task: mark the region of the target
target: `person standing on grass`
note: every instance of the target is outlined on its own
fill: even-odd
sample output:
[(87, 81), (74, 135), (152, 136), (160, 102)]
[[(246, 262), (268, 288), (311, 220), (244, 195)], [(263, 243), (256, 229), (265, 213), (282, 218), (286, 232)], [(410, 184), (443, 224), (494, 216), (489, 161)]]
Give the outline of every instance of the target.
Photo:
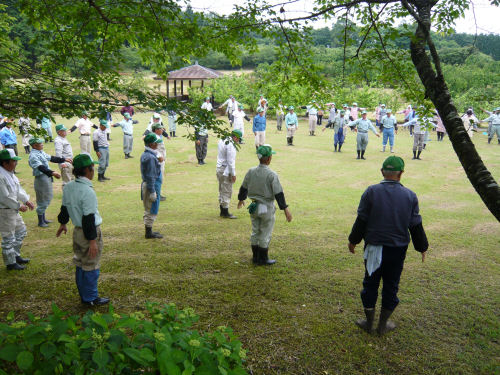
[(382, 120), (387, 113), (386, 107), (385, 104), (381, 104), (377, 107), (376, 112), (376, 127), (381, 129), (379, 130), (382, 131), (383, 131), (383, 127)]
[(168, 121), (169, 131), (170, 137), (177, 137), (176, 134), (177, 117), (177, 113), (176, 112), (172, 110), (168, 110)]
[(465, 114), (461, 117), (463, 124), (470, 138), (474, 137), (473, 136), (473, 132), (475, 132), (478, 125), (479, 121), (475, 115), (474, 114), (472, 109), (468, 109)]
[(53, 139), (52, 126), (50, 118), (46, 117), (42, 117), (41, 121), (41, 125), (42, 129), (44, 129), (47, 134), (45, 138), (45, 143), (49, 142), (53, 142)]
[(81, 154), (74, 157), (74, 170), (75, 180), (66, 184), (63, 190), (62, 204), (58, 218), (60, 226), (56, 233), (56, 237), (67, 233), (67, 223), (71, 220), (74, 226), (73, 237), (73, 263), (76, 267), (75, 278), (81, 301), (84, 305), (97, 306), (109, 303), (109, 298), (98, 296), (98, 281), (100, 273), (100, 261), (103, 249), (103, 239), (101, 229), (102, 219), (99, 213), (97, 198), (92, 183), (94, 175), (94, 165), (99, 163), (92, 160), (89, 154)]
[(32, 137), (30, 133), (29, 132), (31, 128), (30, 119), (27, 117), (21, 117), (18, 122), (19, 128), (20, 133), (22, 137), (22, 144), (24, 148), (26, 154), (30, 154), (30, 146), (29, 141)]
[[(205, 165), (205, 159), (207, 155), (208, 139), (208, 131), (204, 124), (200, 124), (195, 127), (195, 148), (196, 154), (198, 161), (198, 165)], [(213, 112), (213, 107), (210, 101), (210, 97), (206, 97), (205, 101), (200, 108), (210, 112)]]
[(29, 156), (29, 165), (33, 171), (33, 176), (35, 176), (34, 184), (34, 188), (36, 195), (36, 201), (37, 205), (36, 210), (38, 217), (38, 227), (47, 227), (51, 221), (47, 220), (44, 213), (50, 204), (53, 197), (53, 189), (52, 187), (53, 177), (58, 179), (62, 176), (58, 173), (49, 169), (49, 162), (61, 164), (62, 163), (71, 163), (73, 162), (71, 158), (64, 158), (55, 156), (51, 156), (43, 151), (44, 145), (44, 139), (38, 138), (32, 138), (30, 142), (32, 150)]
[(109, 127), (107, 120), (101, 119), (99, 129), (93, 133), (93, 146), (99, 161), (98, 172), (98, 182), (104, 182), (111, 179), (105, 177), (105, 173), (106, 169), (109, 165), (109, 143), (107, 135), (108, 135), (107, 130)]
[(282, 130), (282, 124), (285, 116), (284, 111), (284, 106), (282, 102), (282, 99), (279, 99), (278, 105), (276, 108), (277, 126), (277, 130), (280, 131)]
[(307, 109), (309, 124), (310, 137), (311, 136), (315, 136), (315, 130), (317, 123), (317, 119), (318, 109), (316, 105), (316, 101), (312, 100), (310, 105), (300, 107), (303, 109)]
[[(60, 158), (67, 159), (73, 159), (73, 154), (72, 147), (70, 143), (67, 139), (67, 129), (63, 124), (58, 124), (55, 129), (56, 129), (57, 136), (54, 141), (55, 152), (55, 156)], [(72, 180), (73, 174), (72, 176), (73, 167), (71, 163), (65, 162), (58, 165), (61, 173), (62, 183), (63, 187)]]
[[(410, 126), (408, 127), (413, 127), (413, 136), (414, 140), (413, 147), (413, 156), (412, 160), (421, 160), (420, 156), (423, 149), (425, 148), (424, 143), (427, 131), (425, 123), (425, 118), (421, 121), (418, 115), (415, 115), (412, 120), (401, 125), (403, 127)], [(431, 123), (429, 124), (435, 127), (437, 126)]]
[(98, 127), (91, 122), (88, 118), (88, 111), (83, 111), (82, 116), (69, 131), (71, 133), (78, 129), (80, 136), (80, 143), (81, 153), (86, 153), (90, 155), (91, 151), (91, 137), (90, 139), (91, 132), (91, 128), (99, 129)]
[[(153, 133), (156, 134), (157, 138), (163, 142), (157, 143), (157, 147), (156, 151), (158, 158), (159, 163), (160, 161), (161, 174), (162, 184), (165, 180), (165, 176), (166, 154), (166, 147), (163, 141), (163, 136), (167, 134), (163, 125), (164, 124), (153, 124), (152, 129)], [(160, 194), (160, 201), (165, 201), (166, 197)], [(170, 139), (169, 137), (166, 138)]]
[(21, 186), (19, 181), (14, 173), (18, 160), (22, 159), (14, 154), (14, 150), (10, 149), (5, 149), (0, 152), (0, 230), (2, 254), (7, 270), (21, 270), (25, 269), (24, 264), (29, 263), (30, 259), (22, 258), (20, 252), (23, 241), (27, 234), (27, 229), (19, 212), (24, 212), (35, 209), (29, 196)]
[(233, 112), (236, 111), (239, 103), (236, 101), (233, 95), (230, 95), (230, 96), (220, 107), (226, 106), (226, 113), (228, 117), (228, 120), (232, 126), (234, 121), (233, 116)]
[(362, 110), (362, 118), (354, 121), (351, 121), (348, 125), (351, 129), (356, 128), (357, 134), (357, 159), (361, 159), (365, 160), (364, 156), (368, 142), (368, 131), (371, 130), (377, 137), (381, 137), (380, 136), (376, 129), (371, 122), (371, 121), (367, 119), (367, 112)]
[(151, 231), (159, 210), (162, 180), (161, 167), (157, 152), (158, 144), (162, 142), (153, 132), (144, 137), (145, 150), (141, 156), (140, 165), (142, 179), (141, 192), (141, 198), (143, 202), (144, 210), (143, 220), (145, 227), (145, 238), (148, 239), (164, 238), (160, 233)]
[(443, 141), (444, 136), (446, 132), (443, 122), (437, 111), (435, 113), (434, 121), (435, 121), (437, 125), (436, 128), (437, 136), (437, 140), (438, 142)]
[(236, 180), (236, 169), (235, 164), (237, 151), (234, 144), (239, 142), (242, 136), (242, 132), (238, 129), (232, 130), (231, 137), (224, 139), (220, 139), (218, 143), (218, 152), (216, 174), (219, 184), (219, 195), (220, 217), (224, 218), (235, 219), (237, 218), (229, 212), (229, 207), (232, 194), (232, 187)]
[(255, 145), (256, 149), (265, 143), (265, 139), (266, 123), (265, 111), (263, 108), (259, 107), (257, 111), (258, 112), (257, 116), (254, 117), (253, 122), (253, 127), (252, 129), (255, 136)]
[(492, 112), (490, 112), (483, 110), (489, 114), (489, 117), (481, 121), (490, 123), (489, 124), (488, 133), (488, 143), (492, 143), (490, 142), (496, 133), (497, 137), (498, 144), (500, 144), (500, 107), (496, 107)]
[(334, 121), (337, 114), (337, 110), (335, 106), (335, 103), (330, 103), (327, 105), (330, 105), (329, 114), (329, 116), (327, 126), (333, 124)]
[(422, 224), (417, 197), (414, 192), (403, 186), (400, 182), (404, 167), (404, 162), (402, 158), (395, 156), (390, 156), (384, 162), (381, 170), (384, 180), (380, 183), (369, 187), (362, 195), (357, 212), (357, 217), (349, 236), (348, 250), (354, 254), (356, 245), (364, 240), (365, 273), (361, 298), (366, 318), (356, 321), (357, 326), (369, 333), (372, 331), (375, 313), (375, 308), (381, 278), (383, 282), (382, 297), (382, 304), (377, 331), (378, 335), (382, 335), (396, 328), (395, 324), (388, 320), (399, 302), (397, 295), (399, 284), (408, 245), (410, 241), (410, 234), (415, 250), (421, 253), (423, 263), (428, 247), (428, 241)]
[(347, 128), (347, 120), (345, 116), (345, 111), (341, 109), (339, 116), (335, 117), (333, 123), (327, 124), (323, 131), (324, 132), (328, 127), (333, 128), (334, 132), (334, 152), (337, 152), (337, 145), (338, 147), (338, 152), (340, 152), (345, 139)]
[(5, 125), (0, 132), (0, 142), (5, 149), (13, 149), (16, 156), (18, 155), (17, 146), (17, 136), (13, 129), (12, 128), (12, 123), (13, 119), (7, 118), (3, 125)]
[(294, 113), (294, 106), (289, 106), (289, 112), (286, 116), (285, 119), (285, 123), (287, 131), (287, 145), (290, 146), (294, 146), (293, 144), (293, 140), (295, 133), (297, 130), (299, 125), (298, 120), (296, 113)]
[(241, 132), (241, 137), (239, 137), (239, 142), (240, 144), (244, 144), (243, 138), (244, 136), (244, 120), (250, 121), (250, 119), (245, 113), (243, 110), (243, 106), (242, 104), (238, 104), (238, 108), (237, 110), (233, 112), (233, 130), (237, 130)]
[(250, 238), (252, 251), (253, 255), (252, 260), (255, 265), (273, 265), (277, 260), (269, 259), (268, 252), (270, 242), (275, 221), (275, 211), (274, 200), (276, 200), (280, 209), (284, 211), (288, 223), (292, 220), (292, 216), (285, 199), (282, 187), (277, 174), (269, 168), (272, 158), (275, 153), (270, 145), (262, 145), (257, 150), (257, 154), (260, 164), (256, 167), (250, 169), (246, 174), (239, 191), (238, 198), (238, 209), (244, 206), (247, 197), (253, 201), (248, 208), (250, 214), (252, 225), (252, 230)]
[(112, 127), (121, 127), (123, 132), (123, 151), (126, 159), (133, 158), (130, 154), (133, 148), (133, 125), (139, 122), (135, 120), (132, 120), (131, 116), (128, 112), (124, 112), (124, 118), (121, 122), (113, 124)]
[(381, 128), (383, 132), (383, 141), (382, 145), (383, 145), (381, 152), (385, 152), (386, 145), (388, 140), (390, 145), (390, 152), (394, 154), (394, 135), (397, 134), (397, 122), (396, 118), (392, 114), (392, 109), (387, 109), (384, 116), (381, 120)]
[(134, 116), (135, 112), (133, 106), (131, 106), (129, 101), (126, 101), (125, 106), (121, 108), (120, 114), (123, 116), (125, 116), (125, 113), (128, 113), (130, 116), (131, 119)]

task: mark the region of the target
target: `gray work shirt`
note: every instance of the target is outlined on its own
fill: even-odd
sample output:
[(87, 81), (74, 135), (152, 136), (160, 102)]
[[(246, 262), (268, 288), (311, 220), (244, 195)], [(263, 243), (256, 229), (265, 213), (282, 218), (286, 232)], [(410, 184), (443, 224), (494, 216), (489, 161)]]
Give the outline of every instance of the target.
[(382, 124), (384, 128), (388, 129), (393, 128), (397, 125), (397, 121), (395, 117), (391, 115), (390, 117), (386, 116), (383, 117), (381, 121)]
[(277, 174), (266, 165), (261, 164), (256, 167), (250, 169), (245, 176), (241, 186), (248, 190), (248, 197), (253, 200), (269, 205), (273, 205), (276, 194), (283, 192), (283, 190)]
[(384, 180), (380, 183), (375, 185), (369, 186), (362, 196), (360, 202), (358, 209), (358, 216), (367, 223), (365, 235), (365, 243), (373, 245), (379, 245), (391, 247), (403, 247), (408, 245), (410, 241), (409, 228), (413, 227), (421, 223), (422, 219), (419, 213), (418, 199), (415, 193), (409, 189), (403, 186), (400, 182), (388, 180)]

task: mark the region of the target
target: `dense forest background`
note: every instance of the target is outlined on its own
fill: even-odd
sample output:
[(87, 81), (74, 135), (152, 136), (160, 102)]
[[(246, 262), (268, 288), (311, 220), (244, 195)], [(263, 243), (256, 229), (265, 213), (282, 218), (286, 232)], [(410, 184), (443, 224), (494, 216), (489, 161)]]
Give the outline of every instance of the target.
[[(474, 35), (459, 33), (445, 35), (434, 33), (433, 38), (439, 53), (445, 77), (457, 106), (461, 109), (470, 105), (490, 107), (495, 106), (500, 98), (500, 36), (491, 34)], [(308, 29), (305, 38), (309, 44), (313, 61), (320, 68), (313, 74), (318, 74), (337, 84), (342, 80), (342, 86), (385, 89), (392, 88), (388, 81), (379, 79), (378, 73), (383, 69), (376, 70), (379, 63), (375, 59), (368, 70), (356, 57), (356, 42), (361, 42), (363, 35), (362, 29), (355, 24), (339, 20), (331, 26), (318, 29)], [(243, 53), (238, 64), (234, 65), (221, 53), (211, 51), (205, 56), (191, 56), (191, 63), (198, 61), (201, 65), (220, 70), (245, 70), (254, 72), (237, 82), (233, 80), (233, 85), (241, 85), (241, 96), (252, 94), (254, 90), (245, 90), (245, 86), (251, 85), (257, 90), (273, 91), (272, 89), (266, 90), (265, 80), (272, 80), (272, 76), (266, 74), (267, 67), (272, 66), (280, 56), (275, 42), (271, 39), (265, 39), (255, 35), (258, 42), (258, 50), (252, 53)], [(50, 52), (44, 48), (44, 43), (40, 37), (40, 31), (36, 31), (18, 11), (15, 6), (8, 6), (8, 14), (16, 19), (9, 36), (22, 44), (22, 61), (34, 69)], [(152, 70), (137, 50), (124, 44), (121, 54), (122, 65), (117, 68), (125, 72), (130, 71), (139, 72)], [(397, 58), (408, 51), (408, 38), (387, 36), (385, 48)], [(231, 82), (219, 82), (217, 95), (221, 99), (231, 91)], [(188, 65), (187, 61), (173, 57), (172, 70)], [(364, 48), (376, 47), (376, 39), (364, 40)], [(400, 25), (401, 30), (411, 28), (411, 25)], [(14, 0), (6, 0), (6, 4), (14, 4)], [(78, 68), (71, 73), (78, 77)], [(372, 94), (369, 105), (376, 100)], [(343, 41), (348, 39), (352, 40), (346, 45)], [(352, 95), (343, 95), (346, 100)], [(301, 100), (300, 95), (294, 100)], [(389, 93), (386, 100), (390, 101)]]

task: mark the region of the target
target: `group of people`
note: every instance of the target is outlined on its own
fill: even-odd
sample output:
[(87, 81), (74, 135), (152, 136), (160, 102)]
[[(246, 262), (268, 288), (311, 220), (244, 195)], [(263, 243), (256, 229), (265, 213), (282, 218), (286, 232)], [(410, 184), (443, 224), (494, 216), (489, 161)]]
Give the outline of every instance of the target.
[[(50, 222), (44, 214), (52, 199), (52, 178), (63, 178), (63, 198), (58, 220), (60, 225), (57, 236), (67, 232), (67, 223), (71, 220), (74, 226), (73, 243), (76, 285), (82, 302), (89, 305), (100, 305), (108, 303), (110, 299), (99, 296), (97, 287), (103, 242), (101, 230), (102, 218), (99, 213), (97, 197), (93, 188), (94, 165), (98, 165), (98, 181), (103, 182), (109, 179), (104, 175), (109, 162), (109, 126), (121, 127), (123, 131), (123, 151), (126, 159), (131, 158), (133, 145), (134, 109), (128, 104), (122, 109), (123, 121), (111, 125), (107, 119), (100, 119), (99, 126), (93, 125), (86, 112), (69, 131), (62, 125), (56, 125), (55, 155), (51, 156), (43, 151), (45, 139), (34, 137), (29, 138), (29, 164), (33, 171), (39, 227), (46, 227)], [(358, 209), (358, 214), (349, 237), (348, 249), (353, 253), (357, 244), (364, 240), (365, 274), (361, 296), (366, 318), (355, 323), (366, 332), (372, 332), (379, 285), (383, 279), (382, 305), (377, 332), (382, 335), (396, 326), (388, 320), (398, 303), (397, 291), (410, 236), (416, 250), (421, 252), (424, 260), (428, 245), (420, 214), (416, 194), (400, 184), (405, 164), (401, 157), (391, 156), (384, 161), (381, 170), (384, 180), (379, 184), (371, 186), (363, 193)], [(289, 222), (293, 219), (278, 174), (269, 168), (275, 152), (271, 145), (265, 143), (266, 115), (269, 109), (266, 98), (261, 96), (253, 122), (253, 128), (258, 165), (247, 172), (239, 188), (237, 209), (241, 209), (249, 197), (248, 210), (251, 222), (250, 246), (252, 253), (252, 262), (256, 265), (272, 265), (277, 261), (269, 258), (269, 248), (275, 221), (275, 200)], [(6, 149), (0, 152), (0, 216), (3, 258), (8, 270), (22, 270), (30, 260), (21, 256), (22, 243), (27, 231), (20, 214), (35, 207), (15, 176), (15, 168), (20, 159), (12, 142), (2, 142)], [(154, 113), (143, 137), (144, 149), (140, 159), (141, 179), (141, 197), (144, 208), (143, 219), (146, 239), (158, 239), (164, 236), (152, 230), (162, 198), (161, 191), (164, 175), (166, 152), (163, 139), (177, 136), (170, 126), (170, 135), (166, 131), (159, 113)], [(382, 152), (388, 144), (394, 153), (394, 138), (398, 124), (391, 110), (382, 105), (377, 113), (375, 127), (367, 117), (367, 111), (354, 103), (350, 108), (346, 105), (337, 113), (334, 103), (330, 103), (330, 113), (326, 127), (334, 129), (334, 150), (340, 152), (348, 129), (357, 131), (357, 159), (364, 159), (369, 130), (379, 137), (378, 126), (383, 134)], [(220, 218), (235, 219), (229, 210), (233, 186), (236, 182), (236, 144), (241, 143), (244, 133), (243, 119), (250, 120), (243, 110), (243, 106), (232, 97), (224, 104), (228, 109), (228, 119), (234, 128), (229, 138), (219, 140), (216, 171), (219, 188)], [(293, 147), (293, 139), (299, 123), (293, 106), (284, 107), (280, 100), (277, 110), (277, 129), (281, 130), (284, 121), (287, 131), (287, 144)], [(414, 141), (414, 159), (420, 158), (427, 120), (420, 120), (411, 108), (402, 127), (410, 127)], [(203, 123), (196, 127), (196, 152), (199, 164), (203, 166), (207, 151), (208, 132)], [(500, 108), (496, 108), (485, 121), (490, 122), (489, 134), (500, 136)], [(311, 136), (315, 136), (318, 109), (313, 100), (307, 107)], [(75, 157), (67, 137), (67, 132), (79, 131), (81, 153)], [(94, 161), (90, 155), (91, 128), (96, 128), (92, 136), (92, 141), (98, 160)], [(214, 110), (208, 96), (201, 108), (208, 111)], [(48, 163), (57, 163), (61, 173), (51, 170)], [(10, 139), (9, 120), (4, 124), (7, 129), (5, 139)]]

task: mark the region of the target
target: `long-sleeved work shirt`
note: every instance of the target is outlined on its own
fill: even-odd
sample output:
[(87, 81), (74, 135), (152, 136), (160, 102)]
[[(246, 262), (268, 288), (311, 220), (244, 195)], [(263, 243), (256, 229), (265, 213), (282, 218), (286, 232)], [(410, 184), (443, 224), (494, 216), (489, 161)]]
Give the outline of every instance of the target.
[(237, 151), (233, 143), (230, 138), (223, 139), (219, 140), (218, 144), (218, 148), (217, 165), (216, 164), (217, 171), (223, 170), (223, 176), (236, 176), (236, 170), (235, 166), (236, 156)]
[(145, 150), (141, 156), (140, 165), (142, 180), (146, 185), (149, 192), (155, 192), (155, 184), (156, 180), (160, 177), (161, 173), (161, 169), (159, 161), (157, 155), (156, 151), (146, 146)]
[(291, 113), (289, 111), (285, 117), (285, 124), (287, 128), (289, 128), (295, 126), (298, 128), (298, 120), (297, 116), (295, 112)]
[(253, 131), (254, 133), (258, 131), (265, 131), (266, 129), (266, 117), (264, 116), (258, 115), (254, 117), (253, 122)]
[(357, 127), (358, 132), (363, 133), (367, 133), (370, 129), (374, 134), (378, 134), (375, 128), (370, 120), (361, 118), (350, 122), (348, 125), (352, 128)]
[(18, 179), (13, 172), (8, 171), (0, 166), (0, 209), (10, 209), (19, 210), (21, 203), (25, 204), (29, 200), (29, 196), (23, 188), (21, 187)]

